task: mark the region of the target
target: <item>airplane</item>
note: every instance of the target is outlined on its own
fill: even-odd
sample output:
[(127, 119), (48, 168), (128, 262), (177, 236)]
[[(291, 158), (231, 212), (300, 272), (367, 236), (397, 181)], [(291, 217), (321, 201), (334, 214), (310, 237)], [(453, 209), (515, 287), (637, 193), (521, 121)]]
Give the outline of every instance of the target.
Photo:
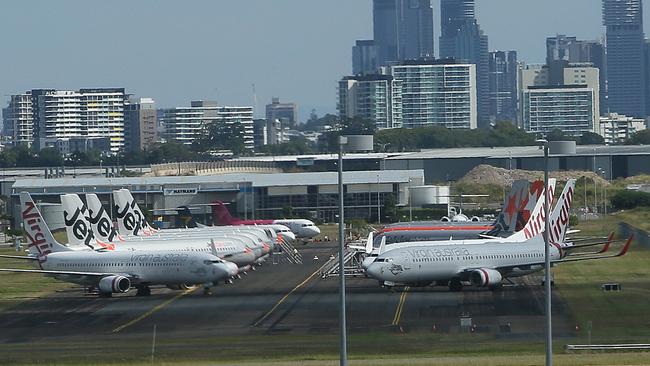
[(182, 286), (203, 284), (207, 288), (238, 274), (237, 265), (223, 260), (207, 252), (182, 252), (154, 250), (145, 250), (136, 252), (114, 251), (72, 250), (56, 241), (29, 193), (20, 192), (21, 210), (30, 256), (1, 256), (7, 258), (18, 258), (28, 260), (38, 265), (38, 269), (0, 269), (5, 272), (40, 273), (61, 280), (97, 288), (101, 297), (110, 297), (114, 293), (125, 293), (133, 287), (137, 288), (137, 295), (142, 296), (151, 294), (149, 286), (159, 284), (174, 288), (178, 288)]
[[(504, 240), (468, 245), (462, 243), (441, 245), (435, 244), (413, 246), (384, 251), (368, 268), (365, 272), (385, 285), (392, 286), (398, 283), (413, 286), (427, 286), (433, 283), (448, 285), (451, 291), (462, 291), (464, 281), (469, 281), (473, 286), (495, 289), (502, 285), (503, 279), (527, 275), (543, 269), (545, 260), (544, 255), (545, 242), (542, 233), (522, 241), (508, 241)], [(561, 245), (555, 241), (550, 242), (549, 253), (551, 264), (587, 260), (619, 257), (625, 254), (631, 245), (632, 237), (630, 237), (619, 253), (605, 256), (584, 256), (576, 258), (565, 258), (566, 254)]]
[(387, 243), (390, 244), (402, 241), (419, 241), (448, 239), (452, 237), (456, 239), (464, 239), (476, 238), (483, 234), (490, 236), (502, 236), (520, 230), (525, 225), (543, 190), (543, 181), (536, 181), (531, 184), (526, 180), (516, 180), (513, 184), (509, 194), (505, 196), (501, 211), (493, 223), (467, 222), (423, 221), (391, 224), (384, 227), (375, 237), (377, 247), (383, 236), (387, 236)]
[(230, 213), (223, 202), (219, 201), (216, 201), (211, 204), (212, 207), (213, 219), (216, 225), (268, 225), (279, 224), (288, 227), (295, 235), (299, 239), (310, 239), (320, 234), (320, 230), (312, 221), (305, 219), (267, 219), (245, 220), (232, 217)]
[[(196, 228), (211, 227), (197, 222), (194, 217), (189, 206), (181, 206), (171, 209), (160, 209), (160, 211), (168, 211), (172, 210), (177, 211), (179, 220), (182, 221), (183, 225), (187, 228)], [(275, 231), (279, 238), (285, 242), (292, 242), (296, 240), (296, 236), (287, 226), (278, 224), (272, 224), (268, 225), (260, 225), (262, 226), (271, 228)], [(260, 226), (259, 224), (254, 226)]]
[[(370, 276), (389, 283), (397, 282), (418, 285), (427, 285), (433, 282), (448, 282), (451, 291), (458, 291), (463, 288), (461, 281), (470, 280), (474, 285), (492, 287), (500, 285), (503, 278), (522, 276), (542, 269), (538, 259), (544, 257), (544, 217), (537, 207), (543, 205), (543, 199), (537, 205), (534, 213), (524, 229), (506, 238), (489, 239), (482, 242), (475, 240), (438, 241), (402, 243), (387, 249), (386, 238), (382, 240), (377, 258), (366, 266), (366, 273)], [(609, 237), (605, 247), (601, 251), (566, 259), (567, 251), (577, 248), (564, 243), (568, 224), (568, 215), (575, 186), (575, 180), (569, 180), (553, 212), (549, 226), (550, 255), (553, 263), (614, 257), (625, 255), (633, 238), (630, 238), (619, 254), (598, 257), (588, 255), (604, 253), (611, 243), (612, 237)], [(412, 269), (407, 275), (402, 273)], [(553, 195), (547, 195), (548, 200)]]
[(277, 239), (277, 235), (274, 230), (263, 225), (249, 226), (218, 226), (188, 229), (172, 229), (158, 230), (151, 228), (144, 215), (129, 191), (125, 189), (121, 189), (113, 192), (114, 201), (116, 206), (118, 230), (121, 235), (130, 236), (150, 236), (155, 235), (162, 238), (168, 235), (184, 236), (189, 235), (201, 235), (206, 236), (217, 235), (217, 233), (236, 232), (240, 236), (249, 238), (255, 242), (260, 244), (252, 250), (259, 251), (265, 256), (274, 250)]
[[(432, 240), (394, 242), (389, 244), (386, 236), (380, 238), (380, 242), (384, 244), (384, 250), (389, 250), (411, 246), (430, 245), (447, 245), (461, 243), (469, 245), (480, 244), (491, 241), (499, 240), (502, 238), (496, 237), (484, 236), (472, 239), (457, 239), (449, 238), (445, 240), (436, 240), (441, 237), (436, 237)], [(540, 226), (540, 221), (544, 221), (543, 199), (537, 201), (535, 206), (530, 214), (528, 221), (524, 227), (504, 240), (511, 241), (520, 241), (525, 239), (529, 239), (533, 236), (543, 231), (543, 222)], [(551, 227), (553, 228), (555, 224), (561, 221), (562, 214), (566, 213), (566, 221), (562, 221), (568, 226), (568, 214), (575, 189), (575, 179), (570, 179), (567, 182), (556, 206), (551, 213)], [(376, 242), (370, 233), (366, 245), (364, 249), (367, 255), (362, 262), (362, 268), (367, 269), (374, 260), (381, 254), (379, 248), (373, 248)], [(556, 183), (555, 178), (549, 179), (548, 193), (549, 201), (554, 195), (554, 191)], [(552, 230), (556, 235), (558, 241), (563, 241), (566, 230)]]
[(214, 250), (214, 254), (221, 258), (237, 264), (243, 273), (263, 254), (256, 255), (257, 246), (247, 247), (245, 239), (235, 233), (229, 234), (218, 232), (210, 233), (202, 232), (186, 235), (135, 237), (130, 236), (125, 238), (118, 235), (111, 223), (110, 218), (95, 194), (86, 194), (88, 209), (77, 194), (63, 194), (61, 198), (65, 223), (70, 245), (77, 246), (83, 245), (93, 249), (96, 242), (99, 248), (113, 250), (159, 250), (182, 251), (203, 251), (207, 252)]

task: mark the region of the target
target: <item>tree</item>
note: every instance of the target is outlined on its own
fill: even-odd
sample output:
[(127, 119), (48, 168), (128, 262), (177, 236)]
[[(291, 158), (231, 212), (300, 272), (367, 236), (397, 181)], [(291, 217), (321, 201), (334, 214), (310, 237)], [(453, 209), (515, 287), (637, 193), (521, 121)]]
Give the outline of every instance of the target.
[(358, 117), (351, 118), (347, 118), (341, 121), (341, 135), (374, 135), (376, 130), (376, 126), (374, 122), (369, 120)]
[(601, 135), (591, 132), (584, 132), (580, 138), (579, 138), (577, 143), (581, 145), (600, 145), (604, 144), (604, 139)]
[(52, 147), (43, 149), (38, 152), (38, 165), (42, 166), (51, 167), (61, 166), (63, 163), (63, 158), (58, 150), (58, 149)]
[(634, 145), (646, 144), (650, 144), (650, 129), (646, 129), (637, 132), (633, 134), (627, 142), (627, 144)]
[(546, 135), (546, 140), (549, 141), (561, 141), (572, 140), (573, 138), (566, 136), (563, 131), (557, 128), (555, 128)]
[(245, 131), (244, 127), (240, 122), (232, 123), (219, 123), (218, 122), (209, 124), (205, 130), (205, 134), (195, 140), (192, 146), (193, 150), (202, 153), (209, 153), (218, 150), (229, 150), (235, 155), (242, 155), (246, 153), (245, 140), (244, 141)]
[(397, 214), (396, 201), (395, 195), (393, 193), (389, 193), (385, 198), (382, 210), (383, 217), (387, 219), (391, 222), (394, 222), (398, 220)]

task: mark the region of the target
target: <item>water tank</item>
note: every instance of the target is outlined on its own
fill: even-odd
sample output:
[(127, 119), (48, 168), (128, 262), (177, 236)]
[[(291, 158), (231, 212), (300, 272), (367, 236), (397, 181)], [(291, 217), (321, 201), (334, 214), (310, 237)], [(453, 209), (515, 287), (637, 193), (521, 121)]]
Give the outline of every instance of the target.
[(576, 141), (549, 141), (549, 154), (571, 155), (576, 154)]
[(408, 188), (411, 196), (411, 205), (417, 207), (440, 204), (449, 204), (449, 186), (421, 185), (423, 186), (412, 186)]

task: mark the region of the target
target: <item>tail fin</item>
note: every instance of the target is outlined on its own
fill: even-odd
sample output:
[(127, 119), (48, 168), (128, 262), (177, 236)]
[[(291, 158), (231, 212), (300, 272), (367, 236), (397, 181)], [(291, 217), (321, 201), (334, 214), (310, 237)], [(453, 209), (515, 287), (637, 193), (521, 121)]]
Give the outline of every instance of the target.
[(60, 197), (63, 208), (63, 216), (69, 245), (86, 246), (91, 249), (95, 249), (95, 243), (94, 236), (89, 219), (88, 209), (77, 194), (65, 194)]
[(212, 208), (213, 220), (215, 225), (232, 225), (234, 221), (230, 213), (222, 201), (216, 201), (212, 203)]
[(365, 247), (365, 253), (367, 254), (371, 254), (373, 249), (373, 232), (370, 232), (368, 236), (367, 241)]
[(544, 197), (549, 200), (549, 204), (552, 202), (555, 191), (556, 179), (552, 178), (549, 178), (549, 186), (543, 191), (542, 199), (538, 199), (534, 208), (532, 211), (530, 216), (522, 230), (518, 231), (512, 235), (508, 237), (508, 241), (521, 241), (529, 239), (544, 231), (544, 220), (546, 219), (544, 209)]
[(505, 196), (501, 211), (493, 224), (494, 228), (485, 234), (494, 236), (501, 232), (515, 231), (518, 213), (521, 207), (525, 205), (529, 195), (528, 195), (530, 183), (526, 180), (518, 180), (513, 182), (512, 186), (508, 195)]
[(94, 236), (100, 242), (107, 244), (111, 243), (119, 239), (119, 235), (114, 227), (110, 217), (96, 194), (86, 194), (86, 199), (89, 219)]
[(181, 206), (176, 209), (176, 210), (178, 214), (178, 221), (179, 219), (181, 225), (177, 225), (177, 227), (181, 227), (194, 228), (198, 227), (198, 225), (196, 221), (195, 221), (190, 209), (188, 206)]
[(47, 255), (55, 252), (70, 251), (71, 249), (62, 245), (56, 241), (47, 225), (43, 219), (40, 211), (34, 202), (29, 193), (25, 192), (20, 192), (21, 211), (21, 215), (26, 236), (28, 241), (28, 249), (30, 253), (38, 257), (39, 263), (44, 263), (47, 259)]
[(566, 234), (569, 224), (569, 219), (571, 206), (575, 189), (576, 179), (568, 179), (562, 193), (558, 199), (554, 208), (550, 215), (550, 229), (549, 238), (552, 242), (563, 243), (566, 238)]
[(113, 195), (117, 213), (118, 230), (120, 234), (124, 236), (131, 235), (140, 236), (145, 235), (150, 235), (150, 233), (147, 229), (148, 225), (143, 213), (140, 210), (130, 192), (125, 189), (120, 189), (122, 190), (113, 191)]

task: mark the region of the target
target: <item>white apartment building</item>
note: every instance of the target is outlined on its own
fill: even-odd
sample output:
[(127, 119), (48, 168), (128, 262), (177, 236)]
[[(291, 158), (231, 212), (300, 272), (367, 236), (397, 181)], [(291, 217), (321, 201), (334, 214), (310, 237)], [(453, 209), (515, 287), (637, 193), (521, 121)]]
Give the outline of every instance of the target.
[(24, 144), (28, 146), (32, 145), (34, 141), (34, 123), (31, 90), (23, 94), (12, 95), (7, 107), (3, 109), (3, 138), (14, 144)]
[(238, 123), (242, 125), (244, 129), (244, 142), (246, 149), (254, 150), (254, 137), (253, 106), (218, 106), (216, 102), (206, 101), (192, 101), (190, 107), (178, 107), (164, 110), (162, 119), (162, 123), (165, 129), (165, 135), (168, 140), (174, 140), (184, 144), (189, 145), (200, 136), (204, 134), (206, 126), (213, 123), (222, 123), (229, 124)]
[(629, 117), (624, 115), (620, 115), (616, 113), (610, 113), (600, 118), (599, 133), (604, 139), (606, 144), (615, 144), (624, 141), (636, 132), (646, 129), (646, 124), (644, 119), (640, 118)]
[(442, 126), (448, 128), (466, 128), (473, 129), (477, 127), (476, 64), (448, 64), (446, 60), (423, 61), (419, 60), (412, 61), (405, 61), (400, 64), (388, 67), (385, 72), (402, 82), (402, 123), (404, 127), (410, 128), (424, 126)]
[(402, 127), (402, 82), (388, 75), (369, 74), (362, 76), (352, 76), (344, 77), (339, 83), (338, 93), (339, 101), (337, 106), (341, 119), (359, 117), (374, 122), (377, 129), (394, 128), (398, 128)]

